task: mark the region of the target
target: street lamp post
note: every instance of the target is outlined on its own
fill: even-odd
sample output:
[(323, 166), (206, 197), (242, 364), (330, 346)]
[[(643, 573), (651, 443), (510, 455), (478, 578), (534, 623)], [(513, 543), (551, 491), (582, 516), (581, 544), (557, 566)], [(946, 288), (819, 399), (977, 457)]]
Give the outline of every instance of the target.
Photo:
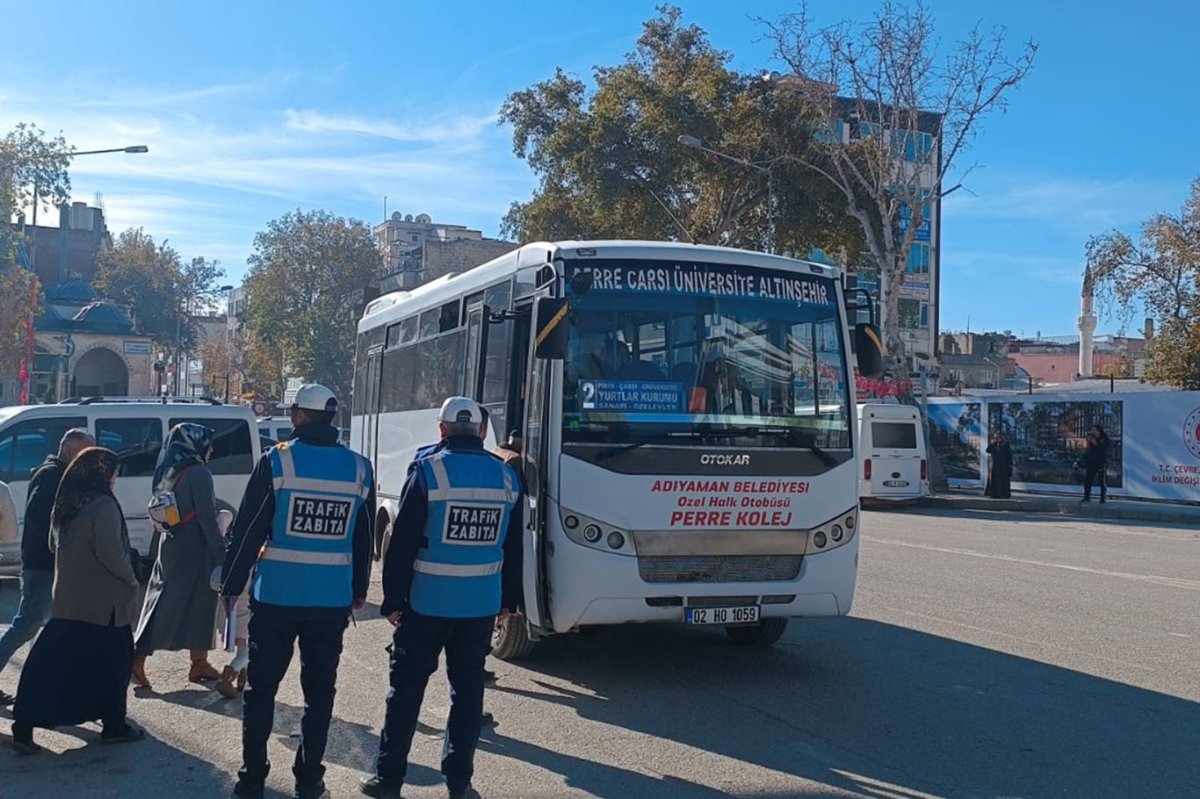
[(775, 250), (775, 197), (773, 173), (774, 162), (770, 162), (766, 165), (728, 154), (705, 146), (700, 138), (689, 134), (681, 134), (676, 138), (679, 144), (734, 163), (766, 175), (768, 198), (767, 221), (768, 227), (767, 236), (768, 252), (773, 254)]
[[(68, 157), (72, 158), (83, 155), (91, 155), (111, 153), (142, 154), (149, 151), (148, 146), (144, 145), (135, 145), (122, 148), (115, 148), (84, 151), (78, 151), (70, 153)], [(34, 190), (32, 217), (32, 223), (35, 230), (37, 225), (38, 201), (38, 187), (35, 183)]]

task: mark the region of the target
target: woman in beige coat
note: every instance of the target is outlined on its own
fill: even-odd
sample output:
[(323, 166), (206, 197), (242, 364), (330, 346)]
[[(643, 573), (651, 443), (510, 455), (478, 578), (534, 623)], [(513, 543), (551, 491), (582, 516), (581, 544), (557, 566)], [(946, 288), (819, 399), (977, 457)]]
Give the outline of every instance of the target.
[(101, 742), (115, 743), (139, 740), (144, 733), (126, 720), (126, 702), (133, 657), (132, 624), (136, 617), (138, 584), (131, 560), (131, 549), (123, 514), (113, 492), (119, 459), (111, 450), (95, 447), (83, 450), (65, 471), (53, 508), (51, 544), (57, 552), (51, 618), (34, 645), (22, 671), (14, 709), (13, 748), (28, 755), (39, 750), (32, 737), (34, 727), (51, 728), (99, 720), (103, 726)]

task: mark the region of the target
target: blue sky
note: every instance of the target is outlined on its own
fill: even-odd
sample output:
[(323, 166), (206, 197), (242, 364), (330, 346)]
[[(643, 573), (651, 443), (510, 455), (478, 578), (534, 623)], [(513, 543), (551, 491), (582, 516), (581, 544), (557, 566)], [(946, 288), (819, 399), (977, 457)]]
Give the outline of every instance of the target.
[[(90, 201), (101, 191), (112, 231), (138, 225), (159, 239), (166, 238), (187, 258), (199, 255), (219, 259), (235, 283), (243, 275), (255, 232), (290, 208), (319, 208), (377, 223), (384, 210), (431, 214), (439, 222), (467, 224), (493, 236), (510, 201), (528, 198), (535, 182), (494, 115), (506, 95), (550, 75), (557, 65), (586, 78), (593, 66), (616, 63), (630, 50), (654, 2), (479, 2), (207, 3), (177, 4), (128, 0), (119, 6), (78, 2), (9, 4), (0, 54), (0, 131), (27, 120), (64, 135), (81, 150), (147, 143), (149, 154), (80, 157), (72, 170), (76, 199)], [(1007, 114), (990, 117), (961, 165), (981, 164), (943, 208), (942, 329), (1008, 329), (1027, 335), (1073, 332), (1087, 235), (1116, 227), (1132, 232), (1155, 211), (1178, 211), (1191, 180), (1200, 174), (1194, 61), (1200, 6), (1175, 0), (972, 3), (931, 0), (941, 37), (951, 42), (977, 21), (1007, 27), (1014, 44), (1032, 37), (1042, 46), (1034, 74), (1012, 97)], [(744, 72), (776, 67), (755, 17), (772, 18), (797, 8), (795, 2), (680, 2), (681, 7)], [(810, 13), (822, 21), (869, 17), (875, 2), (809, 0)]]

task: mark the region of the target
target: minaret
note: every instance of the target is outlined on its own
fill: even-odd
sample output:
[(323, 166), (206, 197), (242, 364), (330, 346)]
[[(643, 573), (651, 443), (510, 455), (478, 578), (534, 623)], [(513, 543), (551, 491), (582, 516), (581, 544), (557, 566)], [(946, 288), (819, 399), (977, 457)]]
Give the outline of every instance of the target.
[(1079, 375), (1083, 378), (1093, 377), (1093, 336), (1097, 323), (1093, 310), (1094, 290), (1093, 278), (1090, 267), (1085, 268), (1081, 301), (1081, 314), (1077, 321), (1080, 334), (1079, 359)]

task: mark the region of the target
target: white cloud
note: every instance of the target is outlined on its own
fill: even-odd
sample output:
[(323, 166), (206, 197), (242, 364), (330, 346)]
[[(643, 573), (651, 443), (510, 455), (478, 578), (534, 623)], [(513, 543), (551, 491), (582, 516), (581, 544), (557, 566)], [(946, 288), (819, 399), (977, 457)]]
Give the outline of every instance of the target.
[(477, 140), (490, 128), (496, 127), (497, 114), (475, 115), (447, 114), (433, 115), (415, 122), (400, 122), (349, 115), (332, 115), (313, 110), (287, 109), (285, 113), (285, 126), (290, 130), (310, 134), (351, 134), (375, 137), (405, 142), (472, 142)]
[(1000, 177), (985, 177), (980, 173), (967, 183), (973, 194), (961, 190), (946, 198), (943, 204), (945, 218), (1008, 220), (1031, 220), (1045, 223), (1076, 233), (1099, 233), (1109, 228), (1135, 226), (1152, 214), (1177, 208), (1185, 186), (1178, 182), (1155, 181), (1133, 176), (1112, 180), (1026, 175), (1007, 175)]

